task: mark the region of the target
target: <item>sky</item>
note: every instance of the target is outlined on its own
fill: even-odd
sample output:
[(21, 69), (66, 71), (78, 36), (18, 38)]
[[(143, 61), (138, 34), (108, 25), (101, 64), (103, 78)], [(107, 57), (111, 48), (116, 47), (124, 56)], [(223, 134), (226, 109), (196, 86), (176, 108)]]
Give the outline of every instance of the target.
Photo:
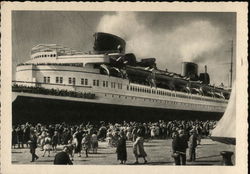
[[(152, 57), (156, 58), (157, 67), (160, 69), (168, 69), (169, 72), (181, 73), (181, 63), (184, 61), (192, 61), (199, 65), (199, 73), (204, 72), (204, 66), (207, 65), (211, 83), (218, 85), (223, 83), (228, 86), (231, 55), (232, 39), (233, 41), (233, 57), (235, 63), (236, 19), (236, 13), (206, 12), (133, 12), (87, 11), (12, 11), (12, 68), (13, 80), (15, 77), (15, 68), (17, 64), (22, 63), (30, 59), (30, 52), (31, 48), (39, 44), (60, 44), (79, 51), (87, 52), (93, 49), (93, 34), (96, 32), (108, 32), (122, 37), (127, 42), (126, 52), (135, 54), (138, 60)], [(233, 70), (235, 73), (235, 65)]]

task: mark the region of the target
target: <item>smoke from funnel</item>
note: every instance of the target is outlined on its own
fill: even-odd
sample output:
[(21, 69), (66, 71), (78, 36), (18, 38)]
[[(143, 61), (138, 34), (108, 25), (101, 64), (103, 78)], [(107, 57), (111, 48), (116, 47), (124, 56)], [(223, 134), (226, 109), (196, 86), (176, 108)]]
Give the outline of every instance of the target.
[(119, 36), (125, 39), (127, 43), (127, 52), (133, 52), (136, 56), (140, 58), (147, 57), (155, 57), (157, 60), (157, 66), (162, 69), (165, 69), (165, 67), (170, 65), (172, 66), (168, 68), (173, 70), (180, 69), (179, 65), (183, 61), (192, 61), (198, 63), (205, 62), (207, 58), (203, 55), (209, 54), (219, 48), (223, 41), (221, 36), (221, 32), (219, 28), (215, 27), (210, 21), (206, 20), (197, 19), (184, 24), (180, 23), (171, 29), (167, 28), (161, 28), (154, 32), (153, 24), (143, 22), (142, 15), (138, 16), (136, 12), (117, 12), (114, 14), (108, 15), (104, 15), (101, 19), (96, 31), (102, 32), (106, 32), (114, 34)]

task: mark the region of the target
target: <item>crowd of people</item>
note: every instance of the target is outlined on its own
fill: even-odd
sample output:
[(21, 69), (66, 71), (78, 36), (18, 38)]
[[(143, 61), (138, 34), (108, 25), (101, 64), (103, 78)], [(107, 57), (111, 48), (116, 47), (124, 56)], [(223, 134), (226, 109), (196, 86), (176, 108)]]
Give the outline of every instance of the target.
[(135, 164), (138, 164), (138, 158), (143, 158), (145, 163), (147, 163), (147, 154), (144, 149), (144, 142), (153, 139), (173, 139), (172, 144), (172, 156), (174, 159), (176, 165), (185, 165), (186, 161), (186, 149), (189, 148), (189, 160), (194, 161), (195, 159), (195, 149), (197, 145), (201, 143), (201, 138), (209, 136), (212, 129), (216, 126), (216, 121), (188, 121), (180, 120), (166, 121), (160, 120), (156, 122), (149, 122), (145, 123), (135, 122), (109, 123), (101, 122), (93, 124), (87, 123), (88, 124), (72, 125), (64, 123), (47, 125), (38, 123), (34, 125), (29, 123), (13, 126), (12, 133), (12, 148), (30, 148), (30, 153), (32, 154), (32, 158), (31, 162), (33, 162), (39, 158), (35, 153), (36, 148), (40, 148), (43, 152), (42, 157), (46, 155), (50, 156), (51, 151), (58, 152), (58, 145), (63, 145), (63, 152), (69, 154), (70, 161), (74, 161), (74, 155), (77, 154), (80, 158), (84, 153), (87, 158), (90, 151), (93, 153), (97, 153), (99, 142), (107, 142), (107, 146), (111, 148), (116, 148), (117, 158), (120, 162), (122, 164), (126, 163), (127, 157), (126, 141), (133, 141), (133, 153), (135, 157)]
[(95, 98), (95, 94), (91, 93), (87, 93), (71, 91), (67, 90), (52, 89), (48, 89), (40, 87), (24, 86), (15, 84), (15, 85), (12, 86), (14, 92), (25, 92), (39, 94), (51, 95), (58, 96), (65, 96), (81, 98), (93, 99)]

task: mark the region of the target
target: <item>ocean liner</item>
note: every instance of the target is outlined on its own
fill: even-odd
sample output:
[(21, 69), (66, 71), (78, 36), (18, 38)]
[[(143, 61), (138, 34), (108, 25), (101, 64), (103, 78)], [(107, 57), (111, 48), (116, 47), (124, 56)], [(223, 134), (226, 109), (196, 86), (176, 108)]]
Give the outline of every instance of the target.
[(155, 58), (143, 58), (139, 61), (133, 53), (125, 53), (126, 43), (123, 39), (112, 34), (98, 32), (94, 34), (94, 43), (93, 50), (87, 53), (79, 52), (75, 50), (55, 44), (41, 44), (36, 46), (31, 49), (31, 59), (21, 64), (18, 64), (16, 68), (16, 78), (13, 82), (12, 90), (13, 94), (12, 113), (13, 123), (27, 122), (64, 122), (107, 121), (111, 122), (127, 120), (134, 121), (158, 120), (185, 119), (219, 119), (223, 114), (227, 105), (230, 94), (230, 90), (210, 85), (210, 79), (206, 65), (203, 73), (198, 74), (198, 65), (193, 62), (183, 62), (182, 67), (181, 74), (179, 74), (158, 69)]

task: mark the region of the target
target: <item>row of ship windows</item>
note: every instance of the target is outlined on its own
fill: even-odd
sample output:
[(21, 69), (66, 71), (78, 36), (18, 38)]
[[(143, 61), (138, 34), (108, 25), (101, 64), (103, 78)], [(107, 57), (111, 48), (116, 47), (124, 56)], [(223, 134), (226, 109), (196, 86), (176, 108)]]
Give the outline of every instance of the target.
[[(138, 87), (134, 86), (127, 86), (127, 90), (138, 92), (149, 93), (160, 95), (171, 96), (171, 93), (164, 91), (157, 90), (153, 89), (152, 90), (147, 88)], [(183, 98), (186, 96), (182, 95), (176, 94), (179, 96), (177, 97), (181, 97)]]
[[(171, 93), (166, 91), (162, 91), (153, 89), (144, 88), (140, 87), (132, 86), (127, 85), (127, 90), (138, 92), (149, 93), (166, 96), (171, 96)], [(111, 88), (116, 88), (116, 83), (118, 88), (118, 89), (122, 89), (122, 84), (120, 83), (111, 82)], [(68, 84), (72, 84), (75, 85), (76, 83), (76, 78), (74, 77), (69, 77), (68, 80)], [(56, 77), (55, 82), (56, 83), (62, 84), (63, 82), (63, 77)], [(81, 85), (88, 85), (88, 79), (84, 78), (81, 78)], [(93, 80), (93, 86), (95, 86), (99, 87), (100, 85), (100, 81), (98, 80)], [(176, 97), (183, 98), (187, 98), (189, 97), (181, 94), (175, 94)], [(44, 83), (50, 83), (50, 77), (48, 76), (49, 77), (44, 77)], [(102, 86), (104, 87), (108, 87), (109, 85), (108, 81), (103, 81)], [(200, 97), (192, 96), (192, 99), (201, 100), (201, 98)], [(215, 101), (212, 99), (205, 99), (205, 101)], [(216, 102), (222, 103), (222, 101), (218, 101)]]
[[(127, 90), (138, 92), (149, 93), (160, 95), (167, 96), (171, 96), (171, 93), (166, 91), (163, 91), (152, 89), (153, 90), (149, 89), (140, 87), (132, 86), (128, 87), (130, 86), (127, 86)], [(188, 96), (180, 94), (176, 94), (176, 97), (183, 98), (188, 98)], [(201, 98), (197, 97), (193, 96), (193, 99), (199, 99)]]
[(41, 58), (52, 57), (56, 57), (56, 54), (47, 54), (43, 55), (39, 55), (34, 57), (35, 58)]
[[(116, 83), (118, 85), (118, 89), (122, 89), (122, 84), (120, 83), (111, 82), (111, 88), (116, 88)], [(100, 84), (99, 80), (93, 80), (93, 86), (100, 86)], [(109, 85), (108, 81), (101, 81), (103, 82), (102, 85), (104, 87), (109, 87)], [(85, 80), (87, 80), (86, 78)]]
[[(119, 83), (111, 82), (111, 88), (116, 88), (116, 83), (118, 88), (118, 89), (122, 89), (122, 83)], [(75, 85), (76, 83), (76, 78), (74, 77), (69, 77), (68, 80), (68, 84), (72, 84)], [(63, 77), (56, 77), (55, 79), (55, 83), (63, 84)], [(81, 78), (80, 84), (83, 85), (88, 85), (88, 79), (84, 78)], [(44, 83), (51, 83), (50, 77), (49, 76), (45, 76), (44, 79)], [(100, 81), (98, 80), (93, 80), (93, 86), (100, 86)], [(104, 87), (108, 87), (109, 85), (108, 81), (103, 81), (102, 86)]]

